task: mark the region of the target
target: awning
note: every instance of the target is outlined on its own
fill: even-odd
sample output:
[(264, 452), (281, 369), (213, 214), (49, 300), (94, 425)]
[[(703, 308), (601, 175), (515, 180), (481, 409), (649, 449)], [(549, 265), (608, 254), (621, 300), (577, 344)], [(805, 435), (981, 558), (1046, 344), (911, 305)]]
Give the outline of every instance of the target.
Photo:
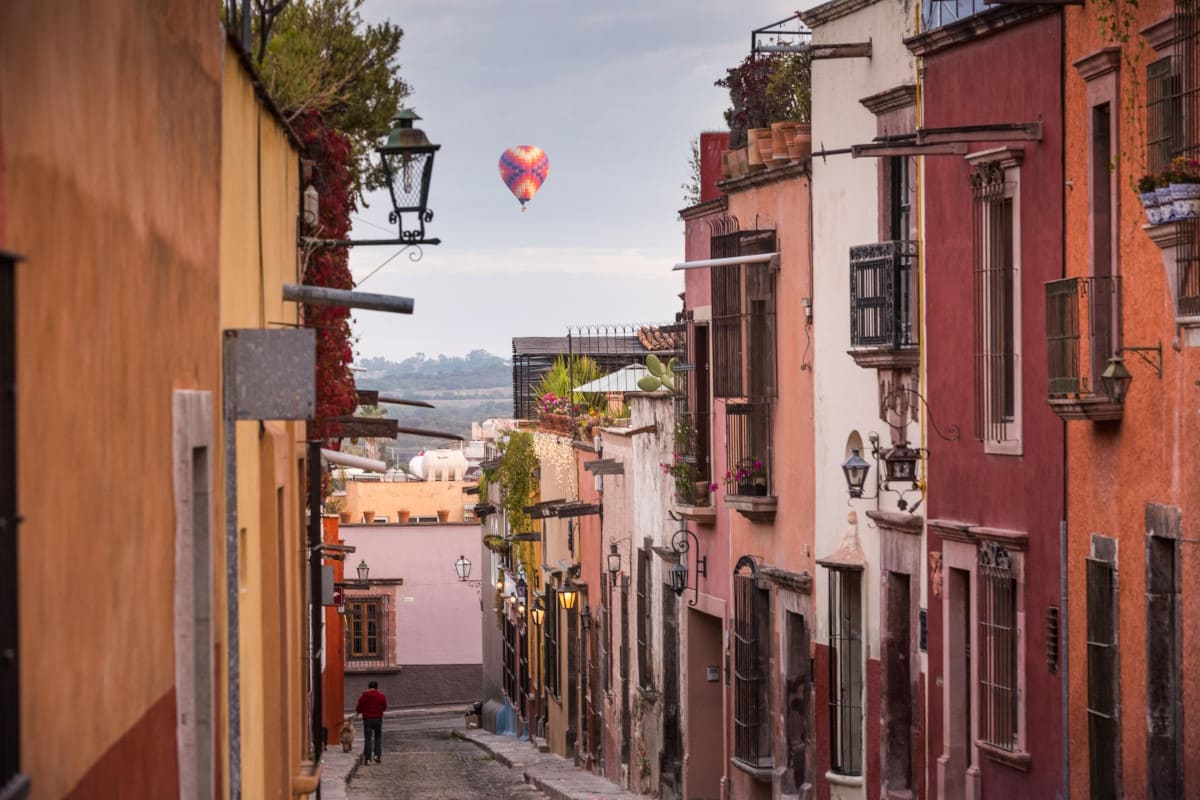
[(773, 267), (778, 268), (780, 252), (775, 252), (759, 254), (682, 262), (674, 264), (673, 271), (728, 266), (751, 263), (765, 263), (772, 262)]

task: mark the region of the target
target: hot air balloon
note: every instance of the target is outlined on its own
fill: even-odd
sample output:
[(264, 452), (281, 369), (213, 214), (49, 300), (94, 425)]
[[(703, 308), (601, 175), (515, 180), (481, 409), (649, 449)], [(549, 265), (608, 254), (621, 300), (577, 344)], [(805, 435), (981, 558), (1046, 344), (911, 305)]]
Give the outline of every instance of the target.
[(499, 173), (505, 184), (522, 205), (522, 212), (526, 210), (525, 205), (539, 189), (548, 176), (549, 168), (549, 160), (543, 151), (538, 147), (530, 145), (522, 145), (512, 147), (504, 151), (499, 160)]

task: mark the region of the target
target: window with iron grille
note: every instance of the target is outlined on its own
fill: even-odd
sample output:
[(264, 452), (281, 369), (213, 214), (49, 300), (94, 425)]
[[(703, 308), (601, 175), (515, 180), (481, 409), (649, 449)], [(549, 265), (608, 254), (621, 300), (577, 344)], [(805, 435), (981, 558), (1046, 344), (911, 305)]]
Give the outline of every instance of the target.
[(517, 647), (517, 637), (515, 625), (505, 615), (503, 621), (503, 645), (504, 649), (503, 662), (503, 689), (505, 694), (515, 706), (519, 700), (518, 686)]
[(1006, 548), (993, 542), (986, 542), (979, 548), (978, 565), (979, 590), (977, 615), (978, 621), (979, 738), (990, 745), (1009, 751), (1019, 751), (1017, 584), (1011, 556)]
[[(1179, 123), (1179, 136), (1173, 155), (1193, 158), (1200, 157), (1200, 8), (1184, 0), (1176, 0), (1174, 9), (1175, 35), (1173, 62), (1178, 78), (1179, 93), (1177, 110)], [(1178, 239), (1176, 254), (1177, 285), (1176, 310), (1178, 317), (1200, 316), (1200, 220), (1193, 218), (1177, 221)]]
[[(719, 397), (774, 397), (776, 390), (775, 357), (775, 273), (767, 262), (711, 268), (712, 303), (713, 395)], [(775, 231), (762, 230), (729, 233), (714, 237), (711, 242), (712, 258), (726, 258), (775, 252)]]
[(773, 496), (773, 480), (772, 407), (770, 401), (754, 402), (729, 402), (726, 407), (727, 414), (726, 459), (727, 466), (726, 485), (727, 494), (738, 496)]
[(560, 697), (560, 670), (558, 640), (559, 608), (558, 591), (552, 587), (546, 587), (546, 605), (544, 619), (545, 687), (548, 693), (556, 698)]
[(974, 201), (973, 345), (974, 349), (975, 437), (986, 444), (989, 452), (1020, 453), (1020, 416), (1019, 260), (1016, 248), (1017, 191), (1016, 168), (1008, 169), (996, 162), (978, 164), (971, 178)]
[(1118, 712), (1119, 696), (1119, 651), (1117, 646), (1115, 569), (1108, 562), (1090, 558), (1086, 560), (1088, 716), (1090, 796), (1095, 800), (1116, 800), (1120, 795), (1120, 725)]
[(1119, 346), (1116, 333), (1119, 328), (1120, 292), (1120, 278), (1116, 276), (1071, 278), (1047, 282), (1045, 286), (1046, 308), (1048, 376), (1048, 391), (1051, 396), (1091, 395), (1103, 389), (1098, 379)]
[(351, 660), (383, 660), (384, 621), (381, 596), (351, 600), (346, 603), (350, 622), (348, 631), (349, 639), (347, 654)]
[(649, 690), (653, 689), (652, 657), (650, 640), (652, 627), (651, 622), (652, 605), (650, 593), (651, 579), (651, 550), (642, 547), (638, 550), (637, 565), (637, 581), (636, 594), (638, 675), (641, 687)]
[(1152, 175), (1162, 174), (1169, 166), (1180, 140), (1179, 77), (1174, 71), (1172, 58), (1168, 56), (1152, 62), (1146, 67), (1147, 161), (1147, 172)]
[[(1151, 765), (1144, 795), (1149, 800), (1163, 800), (1185, 796), (1184, 715), (1185, 711), (1183, 671), (1182, 569), (1180, 548), (1183, 542), (1182, 517), (1177, 509), (1171, 509), (1155, 504), (1147, 504), (1147, 523), (1145, 577), (1145, 626), (1146, 700), (1145, 717), (1147, 722), (1146, 761)], [(1118, 588), (1114, 588), (1113, 602), (1115, 614), (1119, 616)], [(1119, 675), (1113, 675), (1119, 687)], [(1114, 663), (1120, 663), (1114, 652)]]
[(831, 569), (829, 573), (829, 662), (830, 690), (829, 703), (831, 770), (838, 774), (855, 776), (862, 775), (863, 745), (863, 723), (862, 702), (863, 688), (862, 611), (861, 570)]
[(612, 688), (612, 670), (610, 656), (612, 637), (611, 612), (611, 590), (609, 584), (602, 579), (600, 588), (602, 628), (602, 634), (599, 638), (599, 662), (602, 685), (605, 692), (610, 692)]
[(736, 573), (734, 578), (734, 686), (735, 758), (745, 764), (757, 768), (772, 766), (771, 725), (768, 673), (770, 638), (770, 596), (768, 591), (758, 588), (755, 575)]
[(694, 483), (711, 483), (710, 438), (711, 434), (708, 357), (708, 325), (688, 322), (686, 328), (687, 345), (685, 351), (689, 362), (675, 366), (675, 398), (676, 424), (673, 451), (694, 468), (694, 481), (688, 489), (682, 493), (677, 485), (676, 501), (686, 505), (696, 505), (697, 499)]
[(890, 241), (851, 247), (850, 252), (850, 303), (851, 345), (855, 347), (908, 347), (917, 345), (916, 306), (912, 282), (912, 268), (917, 259), (918, 245), (913, 241)]

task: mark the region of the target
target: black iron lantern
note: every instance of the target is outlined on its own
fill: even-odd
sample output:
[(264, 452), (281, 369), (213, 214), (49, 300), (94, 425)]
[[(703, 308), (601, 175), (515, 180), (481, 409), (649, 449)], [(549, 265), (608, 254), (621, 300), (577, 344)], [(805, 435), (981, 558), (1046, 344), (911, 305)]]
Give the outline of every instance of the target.
[(1124, 365), (1123, 357), (1115, 356), (1110, 358), (1107, 366), (1101, 375), (1101, 380), (1106, 395), (1111, 403), (1123, 404), (1132, 380), (1132, 375)]
[(885, 453), (884, 458), (887, 482), (916, 482), (916, 467), (919, 456), (919, 452), (909, 447), (905, 442), (892, 448)]
[(360, 581), (364, 582), (368, 581), (369, 573), (369, 567), (365, 559), (360, 561), (360, 563), (356, 568), (358, 577)]
[(527, 596), (527, 585), (524, 578), (520, 577), (516, 583), (516, 597), (523, 603)]
[[(412, 109), (401, 109), (393, 119), (393, 125), (386, 144), (377, 149), (382, 161), (391, 197), (393, 209), (389, 216), (389, 222), (398, 225), (400, 240), (412, 244), (435, 243), (425, 240), (425, 224), (433, 219), (433, 212), (428, 209), (428, 196), (435, 154), (441, 145), (432, 144), (423, 131), (413, 127), (413, 122), (421, 119)], [(416, 214), (417, 227), (407, 231), (402, 220), (404, 214)]]
[(537, 626), (541, 626), (544, 620), (545, 610), (540, 600), (538, 600), (530, 610), (530, 614), (533, 624)]
[(578, 591), (572, 587), (564, 586), (559, 590), (558, 595), (560, 606), (563, 610), (570, 610), (575, 608), (578, 596)]
[(589, 630), (592, 626), (593, 618), (591, 614), (589, 606), (585, 604), (580, 611), (580, 622), (583, 630)]
[(615, 582), (616, 576), (620, 571), (621, 567), (621, 557), (617, 548), (617, 544), (614, 542), (610, 544), (610, 550), (607, 556), (607, 567), (613, 581)]
[(841, 465), (846, 478), (850, 496), (855, 498), (862, 497), (863, 489), (869, 469), (869, 464), (861, 457), (859, 449), (853, 448), (850, 457)]
[(463, 555), (460, 555), (460, 557), (455, 563), (456, 571), (459, 577), (460, 581), (467, 581), (471, 570), (472, 562)]
[(505, 575), (502, 568), (498, 572), (497, 578), (495, 584), (497, 590), (501, 592), (504, 588), (506, 583)]
[(684, 564), (673, 564), (667, 568), (669, 584), (676, 595), (680, 595), (686, 590), (688, 582), (688, 567)]

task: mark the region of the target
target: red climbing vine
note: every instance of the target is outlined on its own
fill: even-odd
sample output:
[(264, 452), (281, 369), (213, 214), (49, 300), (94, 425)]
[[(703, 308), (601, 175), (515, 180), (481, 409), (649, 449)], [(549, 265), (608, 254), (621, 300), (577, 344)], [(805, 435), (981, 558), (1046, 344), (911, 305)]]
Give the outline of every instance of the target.
[[(316, 329), (317, 343), (316, 388), (317, 394), (317, 433), (323, 440), (337, 435), (336, 427), (327, 422), (330, 417), (353, 414), (356, 404), (354, 379), (349, 367), (353, 360), (353, 339), (350, 324), (350, 310), (344, 307), (304, 305), (303, 310), (305, 326)], [(306, 149), (306, 156), (315, 162), (313, 183), (320, 195), (319, 218), (319, 237), (329, 239), (348, 239), (351, 212), (356, 209), (349, 165), (352, 157), (350, 142), (346, 136), (325, 124), (319, 113), (309, 112), (297, 118), (293, 125)], [(348, 265), (347, 248), (321, 248), (310, 253), (302, 282), (307, 285), (350, 290), (355, 285)]]

